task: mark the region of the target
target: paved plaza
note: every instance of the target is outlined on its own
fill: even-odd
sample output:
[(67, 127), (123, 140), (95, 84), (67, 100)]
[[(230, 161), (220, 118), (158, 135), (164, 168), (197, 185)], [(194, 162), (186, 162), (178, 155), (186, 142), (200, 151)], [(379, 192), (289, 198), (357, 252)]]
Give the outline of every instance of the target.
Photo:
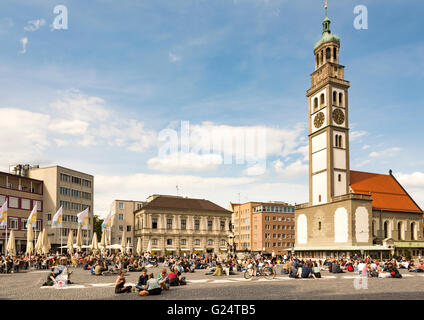
[[(205, 275), (205, 270), (198, 270), (194, 273), (185, 274), (189, 283), (185, 286), (173, 287), (159, 296), (153, 296), (141, 297), (134, 293), (122, 294), (118, 295), (114, 293), (114, 283), (117, 276), (92, 276), (88, 271), (84, 271), (80, 268), (72, 269), (73, 271), (72, 278), (73, 284), (64, 289), (57, 289), (53, 287), (42, 287), (42, 283), (46, 280), (48, 271), (35, 271), (12, 274), (0, 274), (0, 299), (4, 300), (11, 299), (47, 300), (51, 299), (68, 300), (80, 299), (85, 300), (111, 299), (116, 300), (158, 300), (162, 299), (177, 300), (206, 300), (231, 299), (240, 300), (319, 299), (352, 299), (356, 300), (367, 299), (424, 299), (424, 273), (411, 273), (401, 270), (403, 279), (383, 279), (368, 278), (367, 288), (363, 288), (354, 273), (331, 274), (326, 271), (322, 272), (323, 278), (318, 280), (310, 279), (292, 279), (285, 275), (278, 274), (276, 278), (272, 280), (261, 278), (246, 280), (241, 272), (230, 276), (215, 277), (210, 275)], [(126, 273), (127, 285), (136, 285), (140, 272)], [(158, 274), (161, 268), (153, 268), (148, 271)]]

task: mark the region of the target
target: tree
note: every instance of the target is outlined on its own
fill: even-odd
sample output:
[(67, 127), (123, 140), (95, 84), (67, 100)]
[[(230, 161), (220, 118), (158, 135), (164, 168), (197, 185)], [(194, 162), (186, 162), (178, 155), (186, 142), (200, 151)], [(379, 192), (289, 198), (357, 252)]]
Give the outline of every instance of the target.
[(93, 232), (96, 232), (98, 241), (101, 241), (102, 228), (101, 226), (104, 220), (102, 219), (100, 219), (100, 217), (96, 215), (94, 215), (93, 218)]

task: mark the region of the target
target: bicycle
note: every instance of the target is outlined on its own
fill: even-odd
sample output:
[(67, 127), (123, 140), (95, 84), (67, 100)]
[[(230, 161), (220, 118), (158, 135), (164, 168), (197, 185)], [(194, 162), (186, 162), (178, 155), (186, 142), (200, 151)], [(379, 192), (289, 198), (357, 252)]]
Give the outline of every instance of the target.
[[(256, 275), (257, 277), (262, 276), (269, 280), (275, 278), (275, 273), (272, 267), (266, 266), (265, 267), (261, 267), (257, 268)], [(248, 268), (244, 273), (244, 278), (246, 279), (251, 279), (254, 273), (254, 268)]]

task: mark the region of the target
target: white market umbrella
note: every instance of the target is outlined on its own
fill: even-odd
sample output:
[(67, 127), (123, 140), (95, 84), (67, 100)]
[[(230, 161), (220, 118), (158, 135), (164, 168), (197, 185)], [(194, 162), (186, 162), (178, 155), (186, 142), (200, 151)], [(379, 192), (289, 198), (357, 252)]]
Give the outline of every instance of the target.
[(38, 236), (37, 241), (35, 247), (35, 252), (38, 254), (42, 254), (42, 243), (43, 239), (42, 234), (41, 232)]
[(50, 249), (50, 242), (48, 236), (47, 231), (44, 227), (44, 229), (42, 233), (42, 253), (46, 255), (49, 253)]
[(98, 241), (97, 239), (97, 235), (95, 231), (93, 234), (92, 245), (91, 243), (91, 248), (93, 252), (98, 251), (99, 251)]
[(127, 243), (126, 250), (127, 254), (130, 254), (132, 252), (130, 250), (132, 247), (130, 244), (129, 240)]
[(76, 247), (78, 251), (82, 251), (81, 250), (83, 243), (82, 238), (82, 234), (81, 227), (78, 227), (77, 233), (76, 246)]
[(136, 252), (138, 256), (141, 256), (142, 250), (142, 240), (140, 236), (138, 239), (137, 245)]
[(153, 252), (152, 251), (152, 245), (151, 240), (149, 240), (147, 250), (145, 250), (149, 253)]
[(15, 239), (14, 230), (10, 231), (9, 240), (7, 244), (7, 251), (9, 255), (15, 256), (16, 254), (16, 250)]
[(32, 224), (30, 224), (28, 225), (27, 234), (27, 242), (26, 253), (29, 255), (33, 254), (34, 250), (33, 242), (34, 238), (34, 232), (33, 234)]
[(122, 234), (121, 244), (121, 248), (120, 248), (122, 253), (125, 253), (126, 251), (126, 231), (124, 230)]
[(66, 246), (68, 254), (72, 255), (73, 253), (74, 244), (73, 235), (73, 231), (71, 230), (69, 230), (69, 233), (67, 242), (67, 246)]

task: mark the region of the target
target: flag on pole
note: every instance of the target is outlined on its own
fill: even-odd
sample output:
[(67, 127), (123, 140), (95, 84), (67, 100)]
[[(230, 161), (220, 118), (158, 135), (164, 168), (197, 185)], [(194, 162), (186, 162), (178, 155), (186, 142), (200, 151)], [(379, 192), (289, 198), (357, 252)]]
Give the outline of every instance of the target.
[(82, 227), (80, 228), (83, 229), (87, 230), (88, 228), (88, 208), (86, 208), (86, 209), (78, 214), (77, 213), (78, 221), (78, 227)]
[(51, 228), (62, 228), (62, 224), (63, 210), (62, 205), (54, 216), (52, 220)]
[(28, 225), (31, 224), (33, 228), (36, 228), (37, 214), (37, 203), (36, 203), (27, 221), (27, 223), (26, 227), (28, 228)]
[(6, 226), (7, 220), (7, 209), (8, 211), (7, 204), (7, 199), (0, 209), (0, 227), (5, 226)]
[(107, 229), (105, 230), (109, 231), (111, 227), (111, 220), (112, 222), (111, 216), (111, 212), (109, 212), (109, 213), (104, 220), (102, 224), (102, 230)]

